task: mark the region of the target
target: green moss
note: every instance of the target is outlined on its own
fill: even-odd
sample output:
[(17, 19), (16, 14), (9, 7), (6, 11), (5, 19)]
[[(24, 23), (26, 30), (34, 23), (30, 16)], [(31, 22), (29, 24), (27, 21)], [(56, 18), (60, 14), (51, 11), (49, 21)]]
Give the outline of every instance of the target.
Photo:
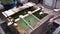
[(34, 26), (38, 21), (36, 18), (31, 15), (28, 16), (24, 19), (32, 26)]
[(18, 20), (20, 21), (17, 21), (18, 25), (20, 26), (25, 30), (26, 30), (30, 27), (22, 20)]

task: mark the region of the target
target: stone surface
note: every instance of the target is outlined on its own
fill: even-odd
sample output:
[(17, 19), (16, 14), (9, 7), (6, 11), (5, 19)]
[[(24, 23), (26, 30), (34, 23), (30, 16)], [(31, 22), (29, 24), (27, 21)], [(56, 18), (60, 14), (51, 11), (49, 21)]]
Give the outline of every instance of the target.
[(1, 27), (0, 25), (0, 34), (5, 34), (5, 33)]
[(60, 26), (52, 33), (55, 34), (60, 34)]

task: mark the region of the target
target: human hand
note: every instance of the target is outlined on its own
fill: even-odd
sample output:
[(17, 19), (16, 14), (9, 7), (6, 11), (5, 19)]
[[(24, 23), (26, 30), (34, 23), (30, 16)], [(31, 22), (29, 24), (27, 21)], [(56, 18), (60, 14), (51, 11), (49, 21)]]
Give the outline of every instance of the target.
[(60, 11), (60, 9), (53, 9), (53, 11), (57, 11), (56, 12)]
[(51, 25), (54, 21), (54, 19), (52, 18), (48, 21), (48, 25)]

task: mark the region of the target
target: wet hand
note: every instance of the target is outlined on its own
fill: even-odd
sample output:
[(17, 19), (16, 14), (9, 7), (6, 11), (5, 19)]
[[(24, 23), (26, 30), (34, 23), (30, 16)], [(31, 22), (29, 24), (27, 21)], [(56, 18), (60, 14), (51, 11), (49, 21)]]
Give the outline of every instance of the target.
[(48, 21), (48, 25), (51, 25), (54, 21), (54, 19), (52, 18)]

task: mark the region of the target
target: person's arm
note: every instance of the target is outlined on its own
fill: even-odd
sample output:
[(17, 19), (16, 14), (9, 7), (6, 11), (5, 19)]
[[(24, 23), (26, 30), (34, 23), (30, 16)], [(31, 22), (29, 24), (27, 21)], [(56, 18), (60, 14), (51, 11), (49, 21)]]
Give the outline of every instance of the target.
[(59, 15), (57, 15), (50, 19), (54, 20), (60, 17), (60, 13)]
[(53, 9), (53, 11), (60, 11), (60, 9)]
[(51, 25), (54, 21), (56, 19), (60, 17), (60, 13), (59, 15), (57, 15), (52, 18), (48, 21), (48, 25)]
[[(59, 16), (60, 18), (60, 14), (55, 16), (52, 18), (54, 20), (58, 18)], [(54, 9), (54, 11), (59, 12), (60, 12), (60, 9)]]

